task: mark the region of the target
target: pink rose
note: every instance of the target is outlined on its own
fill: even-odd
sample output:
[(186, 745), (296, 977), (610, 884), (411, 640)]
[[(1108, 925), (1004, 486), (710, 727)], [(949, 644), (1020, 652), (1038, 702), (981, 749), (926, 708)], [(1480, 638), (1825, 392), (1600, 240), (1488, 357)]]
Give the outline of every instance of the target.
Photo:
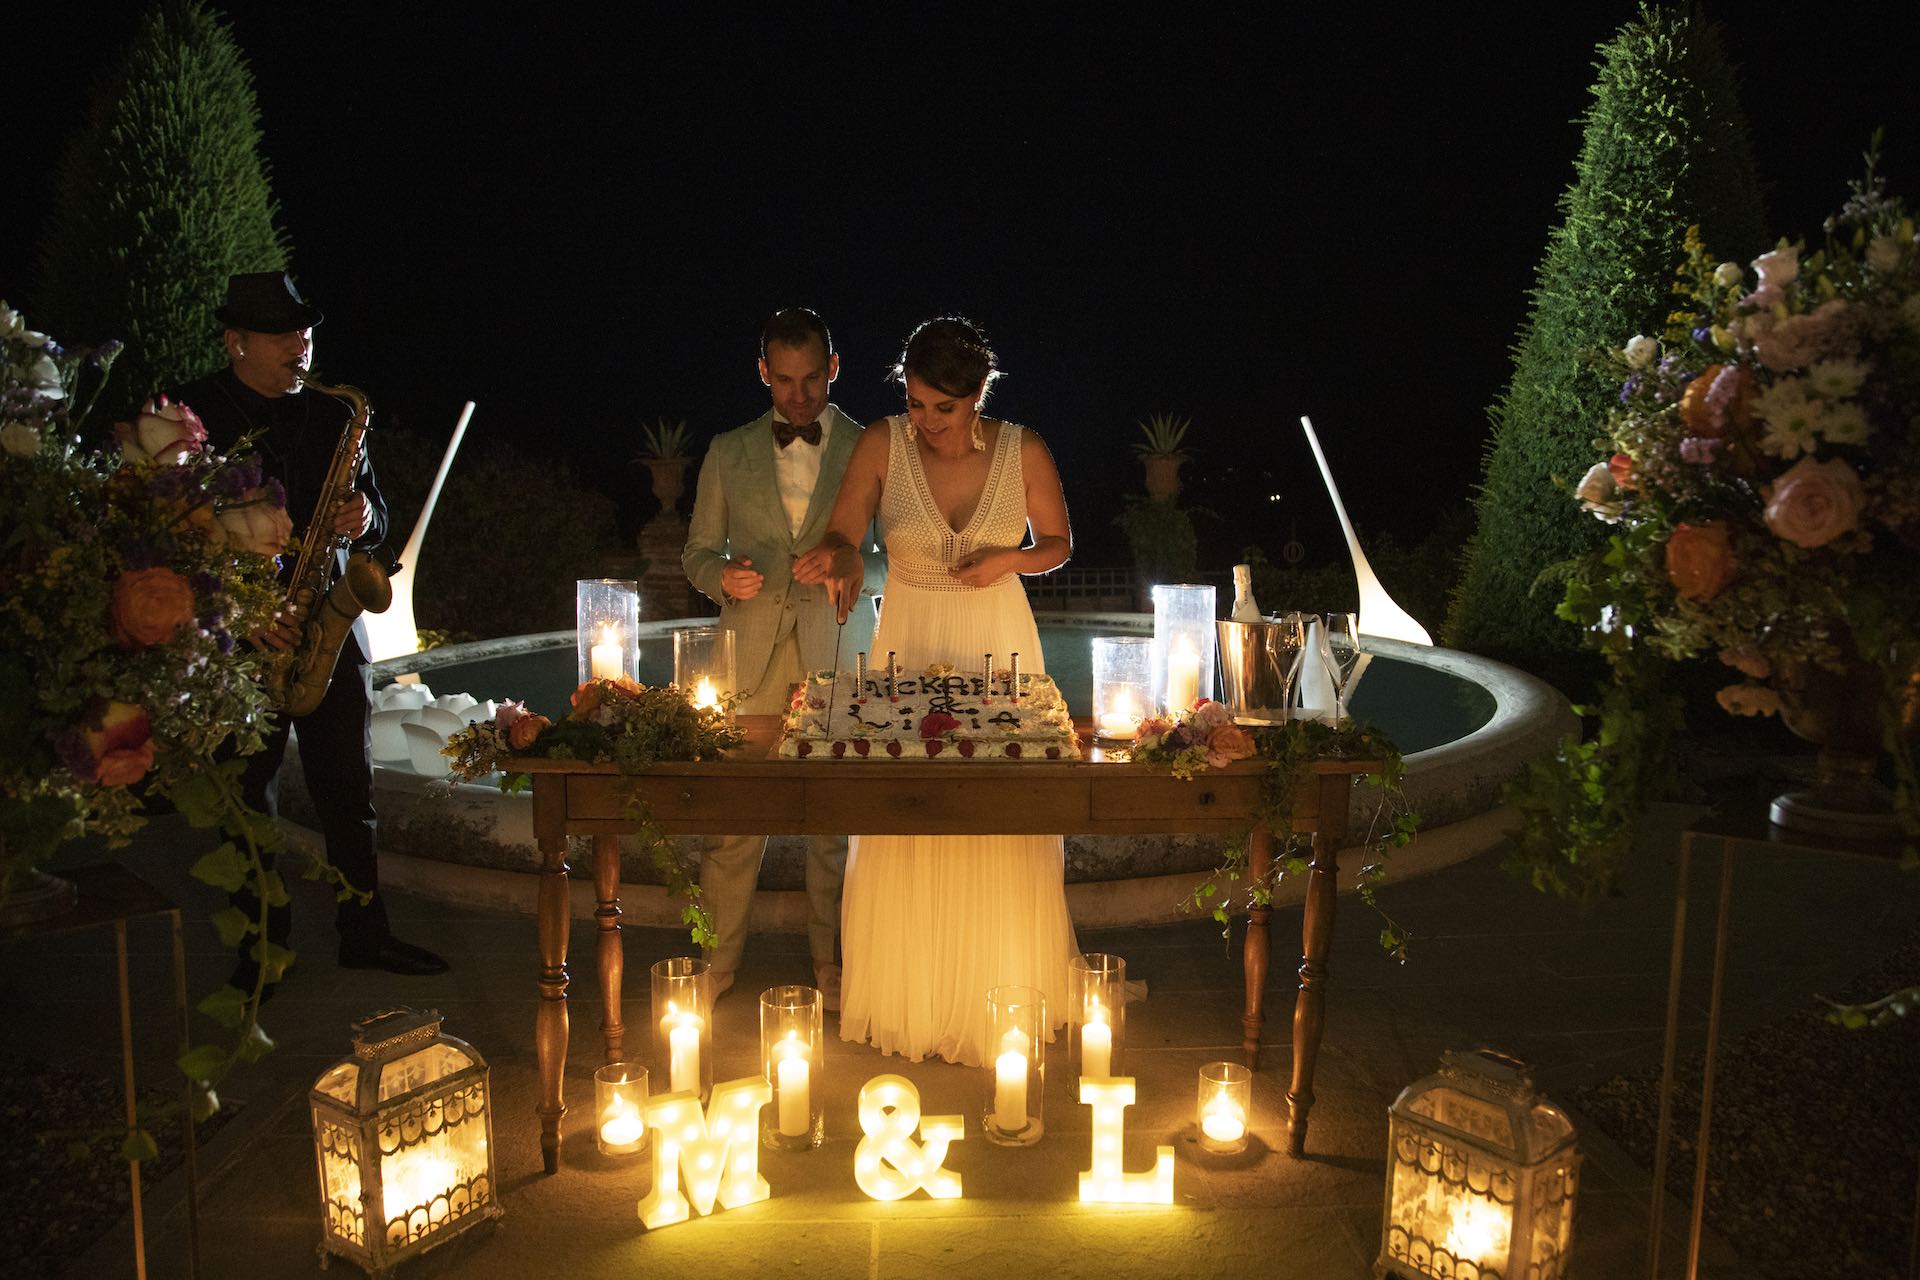
[(552, 722), (543, 715), (527, 713), (520, 716), (507, 730), (505, 736), (510, 748), (515, 751), (524, 751), (531, 748), (545, 729), (551, 727)]
[(196, 602), (193, 590), (185, 578), (165, 566), (125, 571), (116, 581), (110, 607), (110, 623), (115, 638), (124, 648), (135, 649), (171, 641), (182, 626), (194, 619)]
[(1765, 679), (1772, 674), (1771, 664), (1767, 657), (1754, 646), (1744, 645), (1720, 649), (1718, 656), (1723, 663), (1755, 679)]
[(159, 465), (181, 465), (190, 456), (201, 451), (207, 439), (207, 433), (199, 418), (187, 405), (170, 403), (164, 395), (143, 405), (134, 423), (115, 423), (114, 433), (124, 459), (129, 462), (141, 462)]
[(504, 700), (497, 704), (494, 720), (496, 730), (505, 736), (517, 721), (531, 714), (523, 702), (514, 700)]
[(1202, 699), (1197, 704), (1191, 717), (1201, 737), (1224, 726), (1232, 726), (1232, 715), (1224, 705), (1216, 701)]
[(1750, 317), (1743, 335), (1752, 343), (1755, 355), (1764, 367), (1777, 372), (1785, 372), (1804, 367), (1823, 354), (1829, 354), (1828, 348), (1847, 304), (1838, 298), (1824, 303), (1812, 313), (1791, 315), (1777, 319), (1768, 313)]
[(287, 549), (293, 533), (292, 522), (284, 507), (265, 486), (249, 490), (242, 502), (222, 506), (215, 517), (236, 549), (266, 556), (278, 555)]
[(1776, 536), (1807, 549), (1817, 548), (1858, 527), (1864, 496), (1858, 477), (1844, 461), (1835, 459), (1820, 463), (1806, 456), (1778, 478), (1767, 492), (1766, 525)]
[(1712, 599), (1732, 580), (1736, 566), (1726, 525), (1711, 521), (1696, 525), (1677, 523), (1667, 542), (1665, 557), (1666, 571), (1680, 598), (1705, 602)]
[(1221, 767), (1236, 760), (1245, 759), (1253, 755), (1255, 749), (1252, 737), (1246, 730), (1236, 725), (1229, 723), (1214, 730), (1207, 744), (1207, 761), (1210, 767)]
[(1769, 307), (1783, 299), (1783, 289), (1798, 278), (1800, 267), (1797, 246), (1786, 246), (1767, 253), (1751, 262), (1759, 282), (1746, 300), (1747, 305), (1754, 308)]

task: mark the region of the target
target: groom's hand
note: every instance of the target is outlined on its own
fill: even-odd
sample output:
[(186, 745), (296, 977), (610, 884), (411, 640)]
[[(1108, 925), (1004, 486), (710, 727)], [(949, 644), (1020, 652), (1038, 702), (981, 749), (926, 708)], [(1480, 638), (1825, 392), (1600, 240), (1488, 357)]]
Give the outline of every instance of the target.
[(758, 594), (764, 582), (764, 574), (752, 569), (751, 558), (743, 558), (736, 562), (730, 561), (722, 568), (722, 589), (725, 595), (736, 602), (750, 600)]

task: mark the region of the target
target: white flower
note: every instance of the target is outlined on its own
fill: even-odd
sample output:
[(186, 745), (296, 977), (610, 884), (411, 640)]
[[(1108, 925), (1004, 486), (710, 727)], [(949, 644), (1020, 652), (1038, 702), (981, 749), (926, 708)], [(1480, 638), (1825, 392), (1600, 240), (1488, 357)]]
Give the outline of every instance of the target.
[(64, 397), (58, 368), (51, 357), (42, 355), (28, 365), (22, 377), (23, 382), (47, 399), (59, 399)]
[(1603, 461), (1592, 466), (1575, 488), (1575, 496), (1584, 508), (1607, 523), (1618, 523), (1621, 507), (1618, 487), (1608, 463)]
[(1828, 399), (1844, 399), (1856, 393), (1863, 383), (1869, 367), (1862, 362), (1845, 359), (1834, 359), (1816, 362), (1808, 368), (1807, 383), (1815, 394)]
[(1637, 335), (1626, 344), (1623, 354), (1627, 364), (1633, 369), (1640, 370), (1649, 367), (1659, 355), (1659, 344), (1656, 339), (1643, 335)]
[(14, 336), (26, 345), (32, 347), (44, 347), (50, 340), (47, 334), (38, 331), (24, 330)]
[(0, 340), (18, 337), (24, 330), (24, 319), (20, 313), (11, 309), (4, 300), (0, 300)]
[(1796, 378), (1786, 378), (1767, 386), (1753, 398), (1752, 409), (1754, 416), (1765, 424), (1765, 432), (1759, 443), (1762, 450), (1776, 457), (1790, 459), (1813, 450), (1820, 408), (1808, 399), (1803, 382)]
[(1852, 445), (1865, 444), (1870, 426), (1862, 409), (1855, 403), (1843, 402), (1828, 405), (1818, 417), (1816, 429), (1825, 440), (1833, 444)]
[(1716, 284), (1723, 288), (1732, 288), (1740, 284), (1744, 278), (1744, 273), (1742, 269), (1737, 263), (1730, 261), (1720, 263), (1713, 277)]
[(1903, 252), (1903, 246), (1897, 237), (1883, 235), (1875, 237), (1868, 244), (1865, 255), (1867, 264), (1874, 270), (1881, 273), (1892, 273), (1899, 267)]
[(37, 455), (41, 449), (41, 436), (38, 428), (28, 423), (15, 421), (0, 427), (0, 447), (6, 454), (17, 457), (29, 457)]

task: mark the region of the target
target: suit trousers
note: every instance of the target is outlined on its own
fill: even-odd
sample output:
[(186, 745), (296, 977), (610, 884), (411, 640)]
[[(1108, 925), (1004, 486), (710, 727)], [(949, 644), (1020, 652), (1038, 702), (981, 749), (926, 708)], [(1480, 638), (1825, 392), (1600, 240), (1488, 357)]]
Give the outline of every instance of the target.
[[(241, 784), (248, 805), (275, 818), (279, 816), (280, 776), (291, 730), (299, 735), (301, 768), (324, 836), (326, 858), (354, 889), (375, 894), (366, 905), (353, 898), (337, 903), (335, 923), (343, 939), (370, 943), (390, 932), (385, 905), (377, 893), (376, 815), (372, 797), (371, 706), (364, 672), (368, 660), (351, 632), (342, 646), (332, 680), (320, 704), (308, 715), (291, 719), (282, 716), (266, 736), (262, 751), (247, 758)], [(268, 939), (285, 946), (291, 923), (288, 906), (269, 907)], [(232, 904), (257, 919), (259, 901), (245, 888), (231, 895)], [(249, 938), (243, 945), (243, 964), (253, 943)]]
[[(718, 836), (709, 841), (703, 854), (700, 878), (703, 899), (713, 918), (717, 938), (709, 958), (715, 972), (733, 972), (739, 967), (744, 946), (750, 905), (764, 856), (766, 836)], [(809, 909), (808, 935), (814, 965), (836, 963), (836, 943), (847, 852), (846, 836), (811, 836), (804, 877)], [(764, 677), (735, 709), (745, 714), (776, 714), (786, 711), (792, 686), (804, 680), (804, 673), (797, 636), (792, 631), (776, 643)]]

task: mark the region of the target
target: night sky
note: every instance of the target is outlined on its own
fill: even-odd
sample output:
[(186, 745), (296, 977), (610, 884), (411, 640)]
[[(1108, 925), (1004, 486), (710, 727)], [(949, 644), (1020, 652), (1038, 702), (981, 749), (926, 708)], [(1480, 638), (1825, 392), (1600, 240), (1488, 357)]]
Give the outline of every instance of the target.
[[(639, 422), (685, 417), (701, 440), (766, 408), (752, 364), (763, 314), (793, 302), (816, 307), (832, 326), (845, 365), (833, 399), (862, 421), (898, 408), (884, 373), (914, 322), (957, 311), (983, 325), (1008, 370), (992, 409), (1041, 431), (1059, 458), (1086, 565), (1124, 559), (1111, 517), (1142, 482), (1129, 448), (1137, 421), (1156, 411), (1195, 418), (1189, 497), (1224, 517), (1202, 527), (1204, 561), (1223, 564), (1247, 541), (1275, 547), (1296, 529), (1315, 556), (1335, 550), (1325, 502), (1294, 419), (1313, 413), (1359, 525), (1414, 536), (1467, 500), (1558, 196), (1571, 178), (1597, 45), (1633, 14), (1626, 3), (1537, 6), (1520, 22), (1503, 8), (1330, 6), (1344, 16), (1200, 17), (1186, 7), (1041, 9), (780, 6), (780, 14), (638, 20), (618, 10), (368, 5), (244, 6), (231, 22), (255, 72), (273, 178), (302, 288), (327, 311), (316, 366), (371, 393), (380, 425), (445, 436), (463, 399), (480, 403), (469, 442), (491, 434), (571, 457), (620, 499), (628, 530), (652, 505), (631, 455)], [(1887, 168), (1898, 191), (1920, 192), (1909, 61), (1920, 44), (1920, 5), (1845, 5), (1846, 28), (1820, 6), (1719, 5), (1777, 231), (1808, 235), (1841, 199), (1871, 129), (1887, 125)], [(0, 186), (0, 296), (22, 305), (60, 143), (132, 20), (130, 7), (48, 6), (11, 27), (9, 177)]]

